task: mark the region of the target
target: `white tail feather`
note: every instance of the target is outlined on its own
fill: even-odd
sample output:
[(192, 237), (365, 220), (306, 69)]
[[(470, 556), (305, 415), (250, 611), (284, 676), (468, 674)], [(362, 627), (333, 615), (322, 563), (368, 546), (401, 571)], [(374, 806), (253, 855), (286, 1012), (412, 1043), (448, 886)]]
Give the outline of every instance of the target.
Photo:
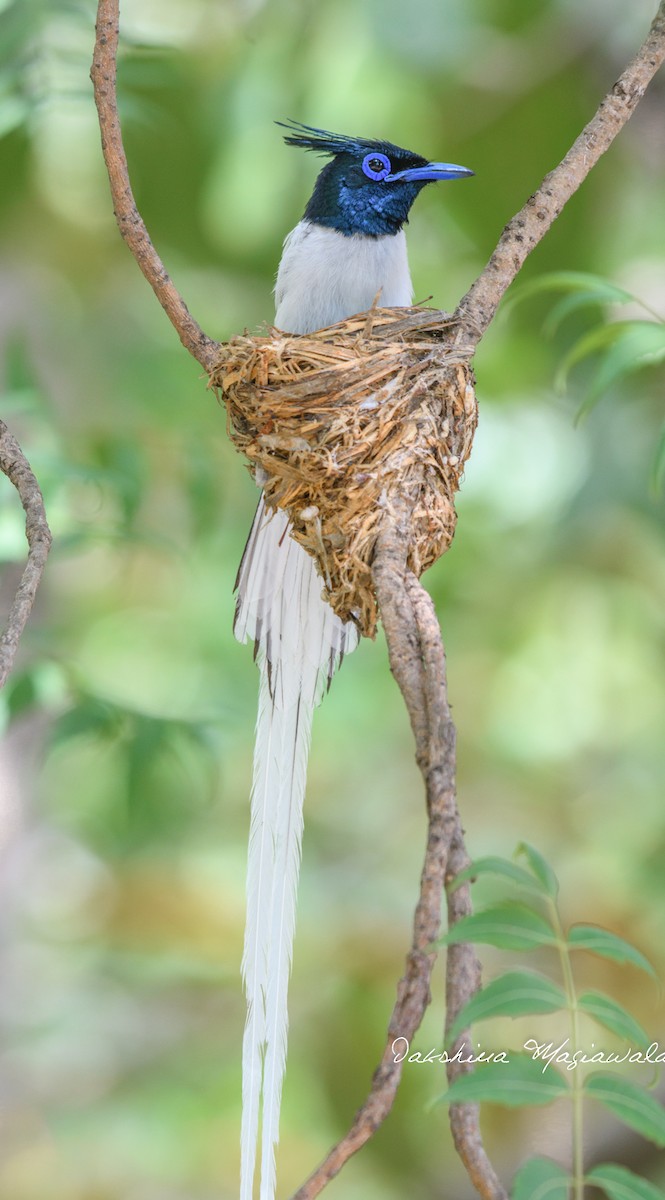
[(243, 1045), (243, 1112), (241, 1136), (241, 1200), (251, 1200), (257, 1147), (260, 1092), (262, 1096), (261, 1200), (273, 1200), (275, 1188), (275, 1158), (288, 1028), (287, 995), (294, 931), (303, 820), (302, 816), (312, 715), (343, 655), (355, 649), (358, 639), (356, 627), (342, 622), (321, 596), (322, 585), (313, 560), (289, 535), (288, 519), (282, 511), (268, 511), (261, 499), (238, 573), (238, 601), (234, 631), (241, 642), (253, 637), (261, 678), (254, 761), (247, 888), (247, 919), (242, 967), (248, 1008)]
[(287, 997), (295, 923), (297, 884), (299, 870), (303, 824), (303, 806), (313, 707), (302, 699), (285, 713), (280, 714), (282, 759), (280, 764), (282, 787), (279, 799), (279, 819), (276, 839), (272, 897), (268, 918), (270, 922), (270, 950), (266, 1004), (266, 1044), (263, 1085), (263, 1116), (260, 1200), (272, 1200), (275, 1190), (275, 1159), (274, 1148), (278, 1140), (281, 1096), (286, 1057), (288, 1020)]
[(268, 974), (267, 950), (261, 917), (270, 903), (274, 867), (272, 817), (275, 806), (271, 804), (270, 777), (272, 754), (273, 721), (260, 718), (266, 704), (267, 678), (262, 672), (261, 694), (255, 744), (253, 788), (251, 798), (251, 818), (247, 876), (247, 916), (242, 970), (247, 1000), (247, 1016), (243, 1042), (242, 1075), (241, 1200), (251, 1200), (252, 1195), (262, 1076), (262, 1048), (265, 1042), (265, 1002)]

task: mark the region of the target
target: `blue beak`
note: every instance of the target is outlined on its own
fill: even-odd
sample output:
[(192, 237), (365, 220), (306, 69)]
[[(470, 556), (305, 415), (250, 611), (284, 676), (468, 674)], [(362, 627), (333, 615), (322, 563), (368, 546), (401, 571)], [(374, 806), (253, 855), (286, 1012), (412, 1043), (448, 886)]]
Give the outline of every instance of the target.
[(446, 163), (428, 163), (424, 166), (407, 169), (385, 176), (385, 182), (399, 181), (410, 182), (424, 182), (455, 179), (473, 176), (475, 172), (462, 166)]

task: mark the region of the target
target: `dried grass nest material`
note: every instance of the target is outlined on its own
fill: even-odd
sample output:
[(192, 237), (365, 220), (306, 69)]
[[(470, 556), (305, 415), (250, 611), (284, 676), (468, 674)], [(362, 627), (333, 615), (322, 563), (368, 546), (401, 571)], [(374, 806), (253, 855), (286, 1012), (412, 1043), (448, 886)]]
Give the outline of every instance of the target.
[(376, 309), (310, 335), (294, 336), (272, 329), (266, 337), (237, 336), (225, 345), (211, 376), (211, 385), (219, 391), (227, 408), (230, 437), (252, 465), (268, 504), (286, 509), (292, 523), (292, 535), (316, 560), (323, 582), (323, 593), (341, 619), (354, 621), (365, 636), (375, 636), (378, 610), (370, 568), (381, 519), (399, 489), (410, 483), (416, 488), (408, 556), (409, 566), (418, 576), (447, 550), (457, 520), (453, 501), (478, 422), (473, 377), (462, 347), (451, 348), (449, 331), (442, 327), (443, 314), (429, 309)]

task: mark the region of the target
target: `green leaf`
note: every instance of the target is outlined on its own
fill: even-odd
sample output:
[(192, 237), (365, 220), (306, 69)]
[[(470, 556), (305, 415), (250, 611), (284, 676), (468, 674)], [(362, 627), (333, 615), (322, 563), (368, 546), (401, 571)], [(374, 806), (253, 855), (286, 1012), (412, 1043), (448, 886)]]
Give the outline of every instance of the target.
[(649, 1044), (649, 1037), (634, 1017), (619, 1004), (602, 993), (594, 991), (589, 991), (580, 997), (578, 1001), (579, 1009), (632, 1045), (638, 1046), (645, 1046)]
[(625, 1167), (610, 1163), (597, 1165), (586, 1176), (586, 1182), (604, 1190), (610, 1200), (665, 1200), (665, 1193), (653, 1184), (636, 1175)]
[(657, 978), (655, 971), (645, 956), (628, 942), (609, 931), (603, 928), (584, 924), (577, 924), (570, 928), (567, 935), (567, 943), (571, 949), (587, 951), (620, 963), (629, 963), (650, 974), (653, 978)]
[(620, 1076), (605, 1072), (592, 1075), (584, 1082), (586, 1094), (602, 1103), (605, 1107), (627, 1125), (660, 1147), (665, 1147), (665, 1108), (648, 1092)]
[(555, 291), (559, 291), (602, 296), (605, 303), (624, 303), (635, 302), (637, 298), (630, 293), (600, 276), (591, 273), (564, 271), (549, 273), (521, 285), (513, 290), (511, 297), (504, 305), (504, 312), (518, 303), (535, 295)]
[(531, 873), (512, 861), (498, 856), (489, 856), (474, 861), (456, 876), (448, 890), (452, 891), (468, 880), (473, 880), (484, 875), (494, 875), (502, 877), (520, 885), (536, 891), (542, 891), (540, 883), (535, 879)]
[(93, 697), (83, 696), (76, 705), (62, 715), (56, 723), (51, 736), (51, 743), (55, 746), (80, 736), (94, 736), (102, 738), (116, 737), (122, 725), (122, 714), (113, 704)]
[(576, 341), (563, 360), (555, 377), (555, 386), (560, 390), (565, 390), (568, 376), (572, 368), (585, 358), (611, 345), (621, 337), (627, 328), (633, 325), (632, 320), (622, 322), (611, 322), (600, 325), (589, 331)]
[(492, 1062), (479, 1066), (471, 1073), (460, 1076), (437, 1101), (447, 1104), (487, 1101), (506, 1107), (539, 1106), (548, 1104), (568, 1093), (568, 1085), (557, 1070), (550, 1067), (545, 1075), (540, 1065), (530, 1057), (521, 1054), (511, 1055), (508, 1062)]
[(543, 332), (547, 337), (552, 337), (565, 318), (580, 310), (585, 308), (604, 305), (608, 303), (628, 303), (628, 294), (624, 293), (625, 299), (618, 299), (613, 293), (618, 290), (611, 285), (607, 285), (585, 291), (574, 292), (566, 296), (554, 305), (543, 324)]
[(556, 944), (556, 935), (545, 918), (526, 906), (515, 902), (504, 902), (463, 918), (456, 923), (441, 940), (440, 944), (448, 945), (467, 941), (492, 945), (502, 949), (527, 950), (540, 946)]
[(517, 848), (516, 854), (525, 857), (530, 869), (545, 892), (552, 900), (556, 900), (559, 890), (559, 882), (554, 872), (542, 855), (526, 842), (521, 842)]
[(596, 402), (618, 379), (647, 365), (653, 365), (665, 360), (665, 325), (650, 321), (638, 322), (629, 323), (630, 327), (625, 329), (603, 357), (592, 384), (577, 415), (577, 421), (588, 412)]
[(534, 1157), (523, 1164), (515, 1175), (511, 1192), (511, 1200), (567, 1200), (569, 1192), (570, 1178), (567, 1172), (558, 1164), (549, 1158), (541, 1157)]
[(17, 675), (13, 680), (10, 680), (6, 695), (8, 716), (10, 720), (14, 720), (36, 705), (38, 701), (38, 694), (33, 673), (29, 670)]
[(448, 1034), (448, 1041), (452, 1043), (460, 1031), (473, 1023), (493, 1017), (502, 1016), (516, 1017), (521, 1015), (550, 1013), (567, 1007), (567, 997), (560, 988), (538, 973), (529, 971), (513, 971), (505, 974), (494, 980), (471, 998), (459, 1013)]
[(609, 386), (623, 375), (644, 365), (657, 363), (665, 360), (665, 324), (659, 321), (629, 320), (603, 324), (593, 329), (577, 340), (562, 362), (555, 379), (555, 385), (563, 391), (571, 369), (585, 358), (602, 351), (607, 351), (595, 376), (593, 384), (578, 415), (583, 415)]

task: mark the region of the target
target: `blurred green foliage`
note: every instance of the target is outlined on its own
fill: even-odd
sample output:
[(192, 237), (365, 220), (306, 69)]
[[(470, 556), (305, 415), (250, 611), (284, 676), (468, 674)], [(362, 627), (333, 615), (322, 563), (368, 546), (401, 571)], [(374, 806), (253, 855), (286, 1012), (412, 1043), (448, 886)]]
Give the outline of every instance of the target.
[[(52, 560), (5, 699), (0, 780), (2, 1023), (0, 1200), (200, 1200), (237, 1194), (242, 1008), (240, 981), (247, 809), (256, 690), (251, 653), (232, 641), (233, 581), (256, 499), (255, 487), (225, 439), (225, 419), (116, 234), (88, 77), (95, 15), (90, 0), (0, 0), (0, 321), (2, 412), (40, 477), (55, 538)], [(581, 309), (545, 337), (551, 298), (541, 295), (498, 318), (476, 358), (482, 420), (461, 497), (453, 550), (427, 576), (443, 626), (459, 745), (459, 793), (472, 854), (505, 854), (522, 837), (544, 848), (573, 904), (565, 919), (600, 923), (630, 938), (663, 972), (665, 719), (663, 502), (648, 485), (662, 418), (663, 367), (618, 381), (578, 428), (573, 420), (591, 377), (581, 362), (562, 398), (553, 387), (562, 358), (599, 317)], [(392, 140), (475, 168), (476, 180), (427, 190), (415, 208), (408, 233), (416, 296), (450, 309), (483, 266), (505, 222), (566, 150), (646, 31), (656, 0), (420, 1), (370, 0), (125, 0), (119, 90), (133, 189), (154, 241), (198, 321), (218, 338), (272, 319), (271, 289), (283, 237), (299, 218), (319, 164), (284, 147), (272, 119), (288, 117)], [(408, 936), (425, 830), (408, 724), (378, 639), (349, 659), (317, 716), (310, 770), (298, 932), (290, 1003), (292, 1024), (278, 1166), (281, 1194), (290, 1194), (350, 1121), (378, 1059)], [(562, 269), (597, 273), (665, 312), (664, 105), (662, 77), (526, 266), (525, 280)], [(424, 1110), (443, 1083), (435, 1068), (411, 1067), (388, 1123), (336, 1186), (351, 1200), (470, 1196), (441, 1112)], [(531, 1153), (566, 1157), (566, 1122), (489, 1110), (487, 1140), (504, 1179)], [(665, 1032), (664, 1013), (630, 973), (605, 962), (583, 981), (623, 1000), (654, 1039)], [(1, 600), (11, 597), (25, 549), (14, 491), (0, 480)], [(443, 1001), (440, 969), (420, 1045), (440, 1044)], [(599, 1154), (617, 1130), (600, 1112), (590, 1135)], [(555, 1035), (550, 1016), (527, 1021), (523, 1036)], [(663, 1183), (663, 1163), (638, 1165)], [(625, 1147), (635, 1167), (642, 1147)], [(623, 307), (615, 319), (644, 316)]]

